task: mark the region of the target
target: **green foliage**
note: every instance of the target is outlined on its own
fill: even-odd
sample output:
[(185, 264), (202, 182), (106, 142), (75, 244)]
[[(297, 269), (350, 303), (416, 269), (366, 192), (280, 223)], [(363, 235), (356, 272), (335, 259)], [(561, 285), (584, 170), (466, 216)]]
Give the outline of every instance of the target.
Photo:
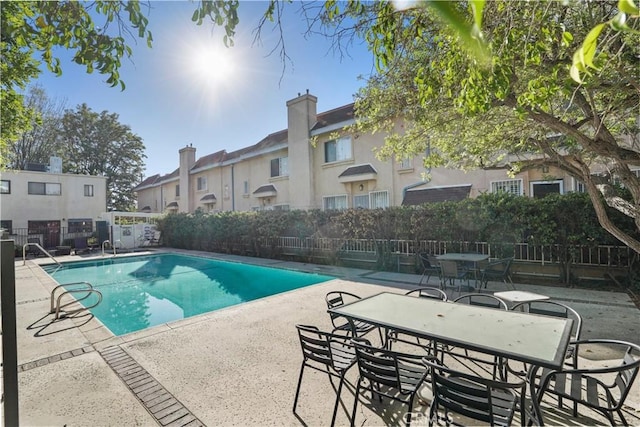
[(91, 110), (86, 104), (81, 104), (75, 110), (67, 110), (62, 120), (62, 128), (59, 134), (59, 138), (63, 143), (64, 149), (57, 153), (63, 158), (64, 172), (79, 174), (102, 175), (107, 177), (107, 210), (130, 211), (135, 210), (135, 197), (133, 190), (142, 175), (144, 164), (144, 145), (140, 137), (132, 132), (129, 126), (119, 123), (117, 114), (105, 111), (98, 113)]
[[(594, 40), (600, 25), (619, 13), (615, 2), (496, 2), (485, 2), (482, 12), (473, 14), (475, 23), (481, 16), (482, 36), (491, 48), (491, 67), (482, 66), (460, 39), (458, 30), (443, 22), (433, 8), (421, 7), (401, 12), (391, 12), (380, 6), (370, 11), (377, 16), (372, 20), (370, 15), (358, 17), (359, 30), (365, 33), (375, 56), (383, 57), (381, 74), (370, 80), (357, 96), (356, 105), (357, 116), (361, 117), (353, 132), (387, 133), (385, 146), (377, 153), (381, 159), (399, 158), (427, 153), (424, 166), (463, 169), (506, 168), (515, 173), (529, 167), (550, 164), (585, 183), (601, 226), (622, 242), (640, 253), (640, 242), (624, 232), (607, 205), (632, 218), (640, 230), (640, 179), (630, 170), (639, 164), (637, 111), (640, 106), (637, 61), (640, 43), (639, 20), (628, 22), (628, 31), (607, 33), (606, 41), (598, 43), (598, 51), (586, 49), (585, 60), (600, 70), (585, 83), (577, 87), (569, 76), (576, 40)], [(629, 191), (624, 198), (613, 192), (611, 176), (616, 176)], [(461, 16), (472, 3), (453, 3)], [(593, 175), (592, 167), (599, 165), (607, 174)], [(400, 132), (396, 124), (400, 118), (405, 125)]]

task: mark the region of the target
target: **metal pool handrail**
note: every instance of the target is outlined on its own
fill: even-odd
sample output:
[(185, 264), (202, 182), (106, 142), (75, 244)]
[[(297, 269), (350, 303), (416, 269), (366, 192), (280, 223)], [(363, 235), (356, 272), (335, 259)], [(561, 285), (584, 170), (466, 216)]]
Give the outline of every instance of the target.
[[(60, 318), (61, 309), (75, 303), (78, 303), (88, 298), (93, 293), (97, 294), (99, 300), (94, 304), (87, 307), (82, 307), (64, 312), (65, 315), (74, 314), (85, 310), (89, 310), (95, 307), (102, 302), (103, 296), (99, 290), (93, 288), (92, 284), (83, 280), (82, 282), (76, 282), (58, 285), (51, 291), (50, 306), (50, 314), (55, 313), (55, 317), (56, 320)], [(64, 304), (60, 304), (62, 298), (66, 295), (79, 292), (87, 292), (84, 297), (68, 302)], [(55, 297), (55, 292), (59, 289), (65, 286), (79, 285), (82, 284), (88, 287), (81, 289), (76, 289), (66, 290), (58, 295), (57, 300)]]

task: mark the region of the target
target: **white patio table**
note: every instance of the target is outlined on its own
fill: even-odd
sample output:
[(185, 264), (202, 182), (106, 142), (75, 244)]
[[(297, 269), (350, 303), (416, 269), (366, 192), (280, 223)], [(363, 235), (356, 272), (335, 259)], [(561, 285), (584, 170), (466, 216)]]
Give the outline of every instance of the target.
[[(347, 318), (350, 321), (358, 320), (419, 337), (527, 363), (531, 366), (528, 375), (530, 379), (534, 379), (537, 370), (542, 367), (557, 369), (562, 367), (571, 335), (572, 320), (547, 316), (541, 316), (463, 304), (457, 304), (426, 298), (417, 298), (393, 293), (383, 292), (327, 311)], [(543, 426), (542, 414), (536, 398), (533, 382), (529, 381), (532, 400), (534, 421)]]

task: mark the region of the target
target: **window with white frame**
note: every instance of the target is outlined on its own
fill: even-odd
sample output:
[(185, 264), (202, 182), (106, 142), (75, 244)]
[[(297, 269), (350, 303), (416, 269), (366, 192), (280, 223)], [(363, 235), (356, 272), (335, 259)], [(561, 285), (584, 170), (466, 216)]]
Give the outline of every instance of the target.
[(586, 186), (584, 182), (575, 178), (572, 178), (573, 187), (573, 191), (576, 192), (583, 193), (587, 191), (586, 188)]
[(94, 195), (94, 186), (89, 184), (85, 184), (84, 187), (84, 196), (87, 197), (93, 197)]
[(288, 157), (283, 157), (279, 158), (271, 159), (271, 172), (270, 177), (289, 176), (288, 163)]
[(243, 194), (249, 194), (250, 190), (249, 185), (249, 181), (244, 181), (243, 184)]
[(197, 180), (197, 191), (206, 191), (207, 189), (207, 178), (205, 177), (198, 177)]
[(323, 210), (340, 210), (347, 209), (347, 195), (341, 195), (337, 196), (323, 196)]
[(181, 186), (177, 185), (175, 187), (175, 197), (179, 197), (180, 195), (180, 187)]
[(563, 180), (550, 180), (548, 181), (534, 181), (530, 182), (530, 196), (534, 198), (542, 198), (549, 194), (564, 194), (563, 184)]
[(324, 144), (325, 158), (325, 163), (337, 162), (338, 161), (348, 160), (352, 158), (352, 145), (351, 136), (343, 137), (334, 140), (328, 141)]
[(9, 180), (1, 180), (0, 183), (0, 194), (10, 194), (11, 192), (11, 181)]
[(389, 202), (388, 191), (376, 191), (369, 194), (370, 204), (370, 209), (389, 208)]
[(368, 193), (363, 195), (357, 195), (353, 197), (353, 208), (358, 209), (358, 208), (363, 209), (368, 209), (369, 207), (369, 197)]
[(522, 179), (514, 179), (510, 180), (497, 181), (491, 182), (491, 193), (505, 192), (516, 195), (523, 195), (522, 184)]
[(29, 182), (28, 183), (28, 194), (33, 195), (54, 195), (58, 196), (61, 195), (61, 183)]
[(280, 211), (289, 211), (290, 209), (290, 205), (288, 204), (282, 204), (278, 205), (273, 205), (273, 210)]

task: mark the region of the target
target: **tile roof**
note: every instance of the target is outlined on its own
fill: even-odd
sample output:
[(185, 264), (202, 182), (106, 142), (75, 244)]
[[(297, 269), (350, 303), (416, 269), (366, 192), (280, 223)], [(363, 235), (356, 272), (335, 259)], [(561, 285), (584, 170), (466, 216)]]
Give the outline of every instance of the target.
[(365, 165), (361, 165), (353, 166), (349, 167), (338, 176), (343, 177), (350, 176), (368, 174), (377, 174), (377, 172), (372, 165), (368, 164), (363, 164)]
[(145, 179), (133, 189), (133, 191), (137, 191), (140, 187), (141, 188), (152, 185), (156, 183), (160, 177), (160, 175), (159, 174), (155, 174)]
[(167, 208), (178, 208), (178, 203), (176, 202), (172, 202), (167, 205)]
[(442, 187), (434, 188), (430, 188), (414, 190), (407, 190), (401, 205), (405, 206), (418, 205), (429, 203), (448, 201), (460, 201), (468, 198), (471, 189), (471, 185), (465, 185), (461, 186)]
[(317, 114), (317, 119), (316, 123), (311, 130), (313, 131), (335, 124), (354, 119), (354, 103), (353, 103), (322, 113)]
[(211, 193), (212, 194), (207, 194), (203, 196), (200, 200), (201, 201), (213, 201), (217, 200), (215, 194)]
[(202, 167), (215, 164), (220, 163), (225, 160), (226, 154), (226, 150), (220, 150), (220, 151), (204, 156), (200, 158), (196, 161), (192, 167), (192, 170), (201, 168)]
[(278, 192), (273, 184), (266, 184), (268, 185), (263, 185), (261, 186), (252, 193), (255, 194), (267, 192)]

